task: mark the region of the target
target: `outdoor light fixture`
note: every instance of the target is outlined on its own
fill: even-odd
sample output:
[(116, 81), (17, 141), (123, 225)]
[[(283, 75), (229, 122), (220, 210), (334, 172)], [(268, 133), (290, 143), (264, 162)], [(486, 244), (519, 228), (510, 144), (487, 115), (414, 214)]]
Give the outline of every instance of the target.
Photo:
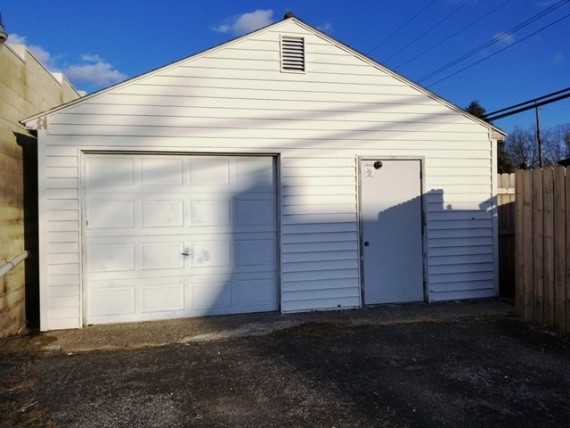
[(5, 30), (2, 21), (2, 16), (0, 12), (0, 45), (4, 44), (7, 40), (8, 39), (8, 35)]

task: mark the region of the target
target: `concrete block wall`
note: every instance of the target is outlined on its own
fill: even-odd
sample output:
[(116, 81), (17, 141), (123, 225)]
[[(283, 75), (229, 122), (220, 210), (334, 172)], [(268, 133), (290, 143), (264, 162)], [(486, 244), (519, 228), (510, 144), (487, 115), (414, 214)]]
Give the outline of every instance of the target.
[[(78, 93), (62, 75), (53, 75), (22, 45), (0, 45), (0, 268), (26, 250), (25, 225), (27, 221), (35, 221), (33, 211), (33, 202), (31, 213), (24, 205), (24, 180), (26, 172), (36, 168), (36, 165), (26, 165), (24, 142), (29, 142), (34, 140), (18, 121), (79, 97)], [(18, 265), (0, 279), (0, 337), (17, 334), (26, 329), (26, 261)]]

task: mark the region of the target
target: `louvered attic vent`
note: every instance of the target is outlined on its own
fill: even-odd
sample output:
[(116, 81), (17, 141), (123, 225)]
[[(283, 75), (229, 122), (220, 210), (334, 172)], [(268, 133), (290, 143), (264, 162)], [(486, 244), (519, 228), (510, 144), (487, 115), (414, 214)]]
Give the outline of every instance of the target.
[(293, 72), (305, 72), (305, 59), (304, 38), (298, 37), (282, 36), (281, 41), (281, 63), (282, 71)]

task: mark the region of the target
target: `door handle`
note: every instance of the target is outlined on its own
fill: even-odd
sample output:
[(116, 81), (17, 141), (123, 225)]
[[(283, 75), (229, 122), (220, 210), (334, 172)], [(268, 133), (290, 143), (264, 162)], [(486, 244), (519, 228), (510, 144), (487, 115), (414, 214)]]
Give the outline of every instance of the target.
[(189, 256), (191, 255), (190, 250), (189, 248), (185, 248), (183, 252), (182, 251), (181, 255), (187, 257), (185, 256)]
[(365, 241), (364, 244), (365, 248), (366, 247), (370, 245), (369, 241)]

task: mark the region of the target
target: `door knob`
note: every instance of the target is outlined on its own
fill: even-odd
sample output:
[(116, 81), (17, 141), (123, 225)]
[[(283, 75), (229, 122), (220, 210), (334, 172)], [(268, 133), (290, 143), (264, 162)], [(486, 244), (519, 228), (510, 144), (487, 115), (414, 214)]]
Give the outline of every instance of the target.
[(366, 247), (370, 245), (369, 242), (370, 241), (365, 241), (364, 243), (364, 247), (365, 245)]

